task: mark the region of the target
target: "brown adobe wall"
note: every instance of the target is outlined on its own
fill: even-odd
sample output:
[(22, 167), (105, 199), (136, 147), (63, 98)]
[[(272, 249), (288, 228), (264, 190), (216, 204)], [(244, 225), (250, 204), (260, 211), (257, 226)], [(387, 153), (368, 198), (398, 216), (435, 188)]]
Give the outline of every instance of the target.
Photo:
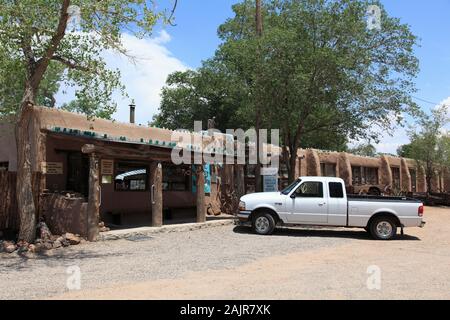
[(409, 192), (413, 191), (412, 190), (412, 182), (411, 175), (409, 171), (408, 165), (405, 159), (403, 158), (401, 158), (400, 166), (401, 182), (401, 187), (402, 191)]
[(350, 161), (349, 156), (347, 153), (343, 152), (339, 154), (338, 163), (338, 170), (337, 175), (344, 180), (344, 181), (347, 186), (351, 186), (353, 185), (352, 176), (352, 170)]
[(307, 164), (306, 169), (308, 177), (309, 176), (321, 176), (320, 159), (318, 154), (316, 150), (310, 149), (309, 149), (306, 154), (306, 160)]
[(392, 187), (393, 180), (392, 175), (392, 171), (390, 165), (389, 159), (384, 155), (380, 158), (381, 165), (380, 163), (379, 174), (379, 181), (381, 185), (391, 186)]

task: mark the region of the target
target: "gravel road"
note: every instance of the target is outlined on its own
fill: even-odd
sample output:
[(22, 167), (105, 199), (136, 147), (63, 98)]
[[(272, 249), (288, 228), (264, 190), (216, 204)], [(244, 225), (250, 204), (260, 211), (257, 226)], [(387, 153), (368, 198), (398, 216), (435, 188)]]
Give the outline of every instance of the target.
[[(27, 258), (16, 255), (0, 254), (0, 299), (68, 298), (159, 299), (171, 298), (180, 299), (272, 299), (335, 298), (339, 299), (450, 298), (450, 210), (446, 208), (427, 208), (426, 213), (427, 226), (423, 229), (407, 229), (407, 235), (390, 242), (373, 241), (362, 229), (346, 230), (341, 228), (313, 230), (297, 229), (280, 229), (271, 237), (256, 236), (245, 227), (224, 226), (187, 232), (162, 234), (132, 239), (83, 244), (70, 248), (54, 250), (47, 255)], [(81, 290), (71, 291), (67, 289), (67, 267), (78, 266), (81, 272)], [(381, 289), (369, 290), (367, 284), (369, 266), (379, 267), (381, 278)]]

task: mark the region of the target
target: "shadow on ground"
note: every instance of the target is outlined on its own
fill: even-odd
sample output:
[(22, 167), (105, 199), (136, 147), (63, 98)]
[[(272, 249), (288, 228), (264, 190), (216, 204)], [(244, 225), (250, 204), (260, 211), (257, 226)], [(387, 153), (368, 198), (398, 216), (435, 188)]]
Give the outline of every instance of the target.
[[(294, 228), (284, 228), (277, 228), (272, 236), (302, 237), (333, 238), (344, 238), (376, 241), (366, 231), (358, 229), (351, 230), (351, 229), (344, 230), (341, 228), (337, 229), (309, 228), (302, 228), (298, 227)], [(254, 233), (250, 227), (241, 226), (237, 226), (232, 230), (236, 233), (253, 235), (255, 236), (262, 237)], [(398, 234), (396, 238), (391, 241), (421, 241), (420, 238), (406, 234), (402, 235)]]

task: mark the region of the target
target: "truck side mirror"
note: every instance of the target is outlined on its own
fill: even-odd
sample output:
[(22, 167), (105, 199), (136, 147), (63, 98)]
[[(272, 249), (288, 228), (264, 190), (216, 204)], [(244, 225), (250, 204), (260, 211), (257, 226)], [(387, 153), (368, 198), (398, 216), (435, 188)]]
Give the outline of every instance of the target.
[(293, 192), (290, 197), (290, 198), (295, 199), (296, 198), (296, 194), (297, 193)]

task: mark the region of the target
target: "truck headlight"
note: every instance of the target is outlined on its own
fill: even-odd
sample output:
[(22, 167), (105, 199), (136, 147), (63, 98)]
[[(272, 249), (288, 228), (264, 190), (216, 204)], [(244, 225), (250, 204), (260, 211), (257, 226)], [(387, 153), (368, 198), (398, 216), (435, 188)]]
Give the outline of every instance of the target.
[(246, 206), (245, 202), (241, 201), (239, 203), (239, 210), (241, 211), (245, 211), (245, 206)]

